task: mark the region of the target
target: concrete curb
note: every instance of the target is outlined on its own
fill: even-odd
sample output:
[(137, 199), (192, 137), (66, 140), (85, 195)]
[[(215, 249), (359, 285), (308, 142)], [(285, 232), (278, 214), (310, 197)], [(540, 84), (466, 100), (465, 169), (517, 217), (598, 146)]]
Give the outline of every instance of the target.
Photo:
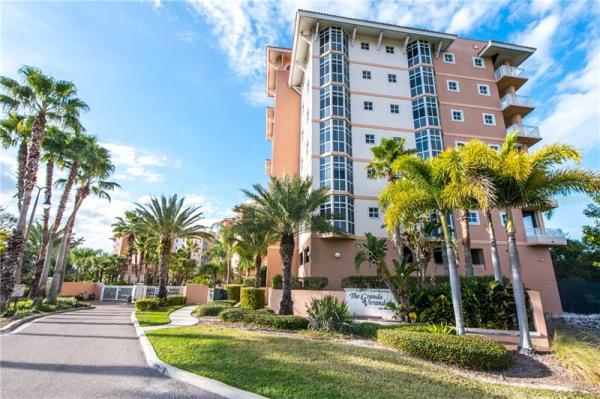
[[(236, 388), (215, 380), (200, 376), (165, 363), (159, 359), (153, 347), (139, 323), (135, 315), (135, 310), (131, 315), (131, 319), (134, 326), (148, 365), (156, 370), (161, 374), (197, 387), (206, 391), (231, 399), (266, 399), (266, 397)], [(168, 324), (161, 327), (170, 328)]]
[(41, 318), (58, 314), (65, 313), (87, 309), (92, 309), (96, 307), (91, 306), (89, 307), (84, 307), (68, 309), (53, 312), (37, 314), (20, 319), (16, 320), (1, 328), (0, 329), (0, 335), (7, 335), (13, 333), (16, 329), (24, 324), (29, 323)]

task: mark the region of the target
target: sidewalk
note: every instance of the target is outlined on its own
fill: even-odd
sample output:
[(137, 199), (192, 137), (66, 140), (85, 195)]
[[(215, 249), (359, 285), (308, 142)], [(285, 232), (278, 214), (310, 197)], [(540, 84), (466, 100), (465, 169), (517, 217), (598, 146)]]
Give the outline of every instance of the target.
[(192, 326), (198, 323), (199, 321), (197, 318), (192, 316), (191, 313), (197, 305), (193, 305), (191, 306), (186, 306), (175, 311), (168, 315), (171, 321), (169, 324), (167, 324), (145, 327), (140, 327), (142, 331), (148, 331), (166, 328), (172, 328), (179, 327)]

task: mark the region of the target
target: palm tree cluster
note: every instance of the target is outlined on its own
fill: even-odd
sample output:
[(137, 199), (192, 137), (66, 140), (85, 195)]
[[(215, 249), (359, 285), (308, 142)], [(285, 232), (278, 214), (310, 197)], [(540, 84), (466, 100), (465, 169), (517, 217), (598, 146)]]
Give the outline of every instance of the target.
[[(506, 232), (512, 282), (520, 331), (520, 350), (525, 353), (533, 349), (529, 336), (525, 294), (522, 278), (513, 212), (518, 209), (531, 208), (547, 210), (551, 199), (556, 196), (579, 192), (595, 195), (600, 189), (600, 174), (582, 169), (564, 166), (568, 162), (580, 162), (580, 153), (569, 145), (552, 144), (531, 153), (521, 149), (517, 142), (517, 136), (508, 135), (500, 151), (493, 150), (485, 143), (473, 139), (462, 147), (448, 149), (434, 158), (422, 159), (413, 154), (402, 154), (386, 159), (394, 179), (389, 179), (380, 196), (380, 201), (385, 211), (385, 228), (392, 233), (399, 230), (412, 229), (433, 215), (441, 229), (441, 242), (437, 244), (444, 248), (450, 282), (457, 334), (464, 334), (464, 327), (460, 281), (458, 277), (458, 247), (448, 222), (454, 212), (458, 212), (461, 226), (461, 239), (466, 275), (473, 276), (468, 218), (469, 209), (479, 209), (486, 215), (496, 281), (503, 281), (494, 227), (491, 221), (491, 211), (498, 208), (506, 213)], [(408, 247), (415, 252), (409, 241)]]
[[(17, 175), (16, 194), (18, 210), (17, 221), (11, 233), (1, 260), (0, 285), (0, 306), (5, 306), (12, 292), (15, 283), (20, 283), (24, 251), (30, 238), (27, 223), (32, 211), (32, 198), (37, 182), (37, 177), (40, 164), (45, 164), (45, 186), (37, 189), (44, 191), (46, 204), (50, 204), (53, 187), (63, 188), (52, 221), (50, 206), (44, 210), (41, 232), (41, 239), (30, 295), (38, 304), (46, 294), (50, 303), (55, 302), (64, 278), (64, 273), (77, 215), (85, 199), (92, 195), (111, 200), (108, 192), (119, 187), (115, 182), (106, 181), (115, 170), (108, 150), (102, 147), (94, 136), (88, 135), (80, 121), (81, 113), (88, 110), (87, 104), (77, 97), (77, 88), (73, 82), (51, 78), (35, 67), (25, 66), (19, 70), (19, 81), (4, 75), (0, 77), (0, 101), (5, 115), (0, 122), (0, 141), (5, 148), (17, 146)], [(46, 284), (56, 244), (58, 248), (53, 269), (54, 273), (50, 290), (46, 293)], [(64, 219), (70, 199), (73, 204), (70, 214)], [(56, 172), (64, 173), (65, 177), (57, 178)]]
[(68, 267), (66, 271), (66, 280), (71, 281), (100, 281), (109, 284), (119, 282), (121, 267), (123, 259), (117, 255), (108, 253), (104, 251), (85, 247), (77, 247), (69, 252), (69, 256)]

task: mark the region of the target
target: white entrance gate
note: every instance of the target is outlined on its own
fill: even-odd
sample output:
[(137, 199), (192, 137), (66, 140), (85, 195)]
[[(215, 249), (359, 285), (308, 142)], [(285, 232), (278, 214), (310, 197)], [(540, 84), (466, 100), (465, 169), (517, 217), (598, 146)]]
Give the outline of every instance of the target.
[(130, 297), (133, 299), (135, 296), (135, 286), (109, 285), (104, 285), (102, 289), (101, 294), (100, 301), (126, 301)]

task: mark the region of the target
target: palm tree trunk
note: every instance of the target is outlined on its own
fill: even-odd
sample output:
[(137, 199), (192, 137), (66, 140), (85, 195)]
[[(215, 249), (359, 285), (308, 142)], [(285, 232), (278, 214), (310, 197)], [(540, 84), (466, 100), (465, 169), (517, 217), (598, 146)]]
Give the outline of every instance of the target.
[(255, 258), (255, 269), (256, 271), (255, 280), (254, 284), (255, 288), (259, 288), (261, 286), (260, 281), (260, 271), (262, 262), (262, 258), (258, 253)]
[(19, 145), (18, 156), (17, 183), (17, 202), (19, 213), (22, 208), (23, 197), (25, 178), (25, 173), (27, 164), (28, 154), (27, 142), (22, 139)]
[(453, 307), (455, 318), (455, 330), (457, 335), (465, 335), (465, 330), (463, 317), (462, 300), (461, 289), (452, 240), (449, 231), (446, 216), (443, 212), (438, 211), (438, 217), (441, 223), (448, 261), (448, 265), (449, 277)]
[(291, 295), (291, 277), (292, 262), (295, 251), (295, 245), (294, 236), (291, 234), (283, 234), (281, 238), (280, 247), (280, 254), (283, 266), (283, 289), (279, 312), (280, 315), (293, 315), (293, 303)]
[(163, 240), (161, 247), (160, 260), (159, 288), (158, 297), (160, 299), (166, 299), (167, 295), (167, 292), (168, 268), (170, 254), (171, 242), (170, 240)]
[(469, 210), (461, 210), (459, 213), (459, 219), (461, 227), (461, 237), (462, 235), (461, 243), (463, 247), (463, 253), (465, 264), (465, 275), (473, 278), (474, 274), (471, 251), (471, 245), (469, 225)]
[(518, 351), (523, 354), (531, 354), (534, 350), (529, 333), (529, 326), (526, 305), (526, 300), (524, 287), (522, 279), (520, 259), (516, 242), (516, 231), (513, 220), (512, 209), (506, 209), (507, 221), (506, 228), (508, 240), (508, 249), (511, 268), (511, 272), (513, 291), (517, 313), (517, 318), (519, 326), (520, 339), (519, 340)]
[(486, 227), (489, 237), (491, 253), (492, 264), (494, 275), (495, 280), (502, 283), (503, 282), (503, 278), (499, 256), (494, 227), (492, 221), (492, 217), (489, 208), (485, 213), (487, 221)]
[(27, 218), (32, 196), (32, 191), (36, 184), (41, 152), (41, 145), (44, 139), (46, 119), (45, 113), (40, 112), (33, 123), (31, 142), (28, 152), (27, 166), (25, 175), (22, 206), (16, 226), (7, 244), (2, 265), (2, 269), (0, 273), (0, 310), (4, 310), (7, 303), (13, 290), (14, 284), (15, 272), (18, 267), (19, 260), (23, 255), (26, 242), (25, 232), (26, 228)]

